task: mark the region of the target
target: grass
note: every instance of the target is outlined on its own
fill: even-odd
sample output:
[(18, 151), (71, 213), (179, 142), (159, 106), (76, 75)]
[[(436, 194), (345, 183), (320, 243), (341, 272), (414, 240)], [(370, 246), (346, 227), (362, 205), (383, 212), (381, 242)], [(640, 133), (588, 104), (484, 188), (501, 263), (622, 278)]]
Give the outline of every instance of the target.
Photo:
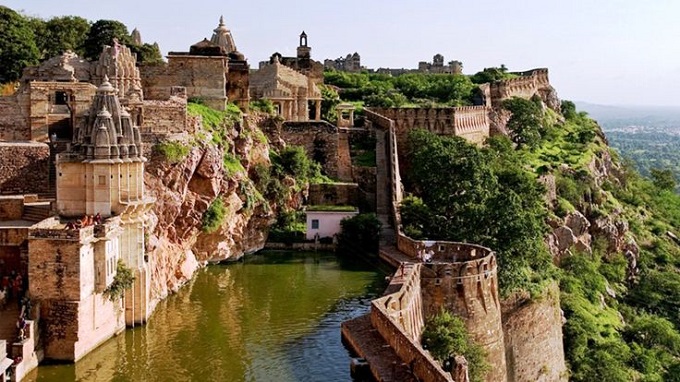
[(225, 140), (226, 135), (229, 129), (233, 128), (235, 124), (241, 121), (242, 117), (242, 111), (234, 104), (228, 104), (225, 111), (216, 110), (200, 103), (192, 102), (187, 103), (187, 110), (190, 115), (195, 116), (199, 116), (202, 118), (203, 128), (212, 133), (212, 141), (217, 145), (222, 145)]
[(238, 158), (227, 152), (223, 157), (223, 163), (225, 172), (227, 176), (233, 176), (238, 173), (242, 173), (246, 171), (245, 170)]
[(154, 150), (162, 155), (171, 163), (177, 163), (181, 161), (188, 155), (190, 151), (190, 147), (187, 146), (180, 142), (174, 141), (169, 141), (160, 143), (154, 146)]
[(352, 206), (342, 205), (311, 205), (306, 208), (307, 211), (312, 211), (335, 212), (353, 212), (357, 211), (356, 207)]

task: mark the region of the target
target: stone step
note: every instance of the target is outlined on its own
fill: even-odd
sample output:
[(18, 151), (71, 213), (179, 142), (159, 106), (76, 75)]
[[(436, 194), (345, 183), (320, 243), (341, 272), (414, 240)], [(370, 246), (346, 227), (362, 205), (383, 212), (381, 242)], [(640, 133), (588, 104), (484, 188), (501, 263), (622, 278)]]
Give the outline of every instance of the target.
[(50, 207), (49, 203), (39, 203), (41, 204), (35, 203), (38, 205), (25, 205), (24, 208), (22, 219), (28, 221), (34, 222), (38, 222), (43, 220), (50, 216)]

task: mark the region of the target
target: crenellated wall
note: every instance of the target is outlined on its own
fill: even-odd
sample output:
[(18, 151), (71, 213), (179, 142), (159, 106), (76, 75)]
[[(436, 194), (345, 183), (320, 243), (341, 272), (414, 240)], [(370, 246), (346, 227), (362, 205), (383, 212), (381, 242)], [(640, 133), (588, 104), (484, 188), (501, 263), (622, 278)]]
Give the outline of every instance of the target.
[(439, 135), (453, 135), (462, 137), (474, 143), (482, 143), (489, 134), (488, 108), (484, 106), (464, 106), (462, 107), (436, 108), (370, 108), (371, 111), (393, 121), (399, 146), (405, 149), (407, 142), (407, 136), (409, 131), (420, 128)]
[(519, 77), (498, 81), (490, 83), (489, 93), (491, 98), (491, 106), (498, 107), (503, 100), (514, 97), (530, 98), (542, 90), (550, 87), (548, 75), (548, 69), (542, 68), (521, 72), (512, 73)]
[(397, 354), (404, 363), (408, 364), (417, 380), (431, 382), (453, 382), (451, 374), (444, 371), (428, 352), (424, 350), (420, 344), (420, 336), (424, 323), (420, 283), (420, 274), (421, 264), (401, 264), (387, 289), (395, 291), (371, 302), (370, 320), (373, 326)]
[(507, 379), (504, 341), (498, 288), (496, 256), (494, 252), (487, 248), (478, 245), (441, 241), (424, 241), (414, 240), (398, 232), (397, 242), (398, 250), (422, 264), (421, 273), (422, 303), (426, 318), (435, 314), (442, 308), (463, 319), (472, 338), (487, 351), (487, 359), (491, 366), (486, 381), (503, 381)]

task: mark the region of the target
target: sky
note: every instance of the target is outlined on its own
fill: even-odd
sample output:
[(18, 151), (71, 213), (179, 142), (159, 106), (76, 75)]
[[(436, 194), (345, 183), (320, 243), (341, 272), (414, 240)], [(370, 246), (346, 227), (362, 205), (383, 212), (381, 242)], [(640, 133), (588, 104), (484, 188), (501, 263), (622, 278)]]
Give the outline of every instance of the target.
[(29, 15), (48, 19), (55, 16), (76, 15), (90, 20), (111, 19), (122, 21), (130, 29), (139, 28), (144, 42), (158, 42), (163, 53), (170, 51), (188, 51), (189, 46), (211, 35), (222, 14), (239, 50), (245, 55), (253, 69), (277, 50), (285, 56), (294, 56), (301, 31), (306, 31), (313, 58), (319, 61), (358, 52), (364, 67), (416, 68), (419, 61), (431, 61), (434, 54), (441, 53), (447, 61), (458, 60), (463, 62), (464, 73), (472, 74), (484, 68), (504, 64), (513, 72), (542, 67), (549, 67), (551, 83), (562, 99), (610, 105), (680, 106), (680, 0), (474, 0), (370, 0), (317, 1), (217, 0), (117, 0), (113, 1), (73, 0), (0, 0), (0, 4)]

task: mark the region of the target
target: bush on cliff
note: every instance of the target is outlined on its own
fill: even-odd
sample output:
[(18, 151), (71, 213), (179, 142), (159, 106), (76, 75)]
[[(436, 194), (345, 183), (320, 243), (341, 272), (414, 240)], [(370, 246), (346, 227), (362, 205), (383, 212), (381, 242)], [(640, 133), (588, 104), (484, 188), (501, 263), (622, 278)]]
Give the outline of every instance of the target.
[(202, 220), (202, 230), (207, 233), (211, 233), (216, 231), (220, 227), (224, 221), (226, 213), (226, 208), (222, 199), (218, 196), (213, 202), (205, 212), (204, 212)]
[(453, 357), (459, 355), (464, 356), (468, 363), (468, 369), (471, 382), (480, 382), (485, 381), (485, 376), (490, 367), (486, 359), (486, 355), (482, 347), (471, 339), (467, 331), (464, 321), (460, 318), (443, 309), (435, 315), (427, 319), (421, 338), (422, 346), (429, 351), (434, 358), (444, 365), (447, 366), (453, 363)]

